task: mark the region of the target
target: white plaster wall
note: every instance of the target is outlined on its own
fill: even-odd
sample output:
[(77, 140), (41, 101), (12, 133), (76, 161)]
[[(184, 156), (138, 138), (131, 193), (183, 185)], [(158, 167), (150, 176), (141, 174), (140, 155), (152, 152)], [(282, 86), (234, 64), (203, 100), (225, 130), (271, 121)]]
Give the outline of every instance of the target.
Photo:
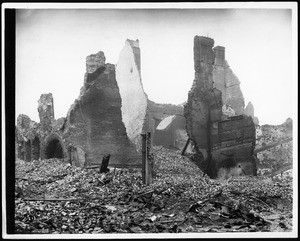
[(120, 92), (121, 97), (122, 101), (122, 120), (126, 128), (126, 131), (129, 138), (136, 146), (138, 150), (140, 147), (140, 134), (142, 133), (146, 117), (147, 105), (147, 97), (144, 92), (139, 71), (134, 59), (134, 55), (133, 50), (128, 42), (126, 40), (125, 45), (120, 54), (118, 62), (116, 66), (116, 78)]

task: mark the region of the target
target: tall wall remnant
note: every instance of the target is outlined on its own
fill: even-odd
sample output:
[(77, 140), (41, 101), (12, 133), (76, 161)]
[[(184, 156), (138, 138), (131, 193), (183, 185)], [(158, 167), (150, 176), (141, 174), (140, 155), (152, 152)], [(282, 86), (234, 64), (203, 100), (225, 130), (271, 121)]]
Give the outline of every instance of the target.
[(212, 73), (213, 69), (214, 55), (212, 48), (214, 44), (214, 40), (210, 38), (195, 36), (194, 41), (194, 60), (195, 78), (191, 89), (188, 95), (188, 100), (185, 106), (186, 127), (189, 137), (196, 143), (195, 147), (198, 153), (201, 152), (204, 156), (208, 156), (210, 151), (209, 134), (209, 126), (211, 122), (220, 120), (222, 113), (222, 92), (213, 86), (213, 77)]
[(253, 152), (255, 145), (255, 128), (252, 117), (244, 116), (244, 99), (239, 86), (240, 82), (229, 67), (225, 58), (225, 48), (220, 46), (213, 48), (214, 40), (207, 37), (195, 36), (194, 41), (194, 60), (195, 78), (191, 89), (188, 95), (188, 100), (185, 106), (186, 127), (188, 135), (193, 142), (195, 150), (198, 155), (202, 160), (202, 168), (206, 173), (212, 177), (217, 177), (219, 168), (234, 168), (236, 165), (243, 166), (248, 174), (256, 174), (256, 166)]
[(144, 91), (141, 79), (140, 59), (140, 55), (139, 40), (134, 41), (128, 39), (125, 41), (125, 45), (121, 51), (118, 62), (116, 66), (116, 78), (117, 82), (120, 92), (121, 99), (122, 120), (126, 128), (126, 132), (130, 141), (135, 145), (138, 152), (141, 148), (141, 141), (140, 134), (150, 128), (148, 126), (149, 117), (147, 116), (148, 104), (148, 100), (147, 96)]
[(233, 72), (229, 66), (225, 58), (225, 47), (221, 46), (217, 46), (213, 48), (215, 57), (214, 61), (213, 70), (213, 82), (214, 86), (222, 92), (222, 99), (223, 105), (229, 106), (234, 110), (237, 115), (243, 114), (244, 106), (245, 106), (244, 102), (244, 98), (242, 92), (240, 88), (240, 82), (236, 75)]
[(111, 164), (124, 166), (137, 164), (137, 152), (134, 146), (128, 138), (124, 124), (122, 121), (121, 104), (121, 98), (118, 85), (116, 79), (115, 66), (109, 63), (105, 64), (105, 58), (104, 53), (100, 51), (96, 54), (91, 55), (86, 58), (86, 72), (84, 81), (84, 85), (81, 90), (80, 95), (71, 107), (68, 112), (64, 136), (73, 146), (77, 146), (84, 150), (88, 154), (88, 158), (94, 163), (101, 163), (103, 156), (107, 154), (111, 154)]
[(51, 125), (54, 119), (54, 112), (53, 97), (51, 93), (47, 93), (49, 94), (42, 94), (39, 100), (38, 101), (38, 109), (41, 126), (42, 130), (48, 134), (51, 132)]

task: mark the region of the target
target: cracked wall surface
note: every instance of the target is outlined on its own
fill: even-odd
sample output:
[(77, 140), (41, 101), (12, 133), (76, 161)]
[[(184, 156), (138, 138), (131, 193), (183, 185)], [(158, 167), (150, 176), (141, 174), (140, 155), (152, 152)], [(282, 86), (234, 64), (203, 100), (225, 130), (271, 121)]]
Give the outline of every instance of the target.
[(214, 44), (214, 40), (208, 37), (194, 36), (194, 60), (195, 78), (191, 89), (188, 95), (188, 100), (185, 106), (186, 127), (188, 135), (194, 143), (196, 153), (202, 161), (202, 168), (206, 173), (212, 177), (217, 177), (219, 168), (234, 168), (238, 165), (243, 166), (248, 174), (256, 174), (256, 167), (253, 152), (255, 145), (255, 127), (252, 117), (244, 115), (244, 100), (243, 95), (239, 86), (240, 82), (229, 67), (225, 58), (225, 48), (220, 46), (213, 48)]

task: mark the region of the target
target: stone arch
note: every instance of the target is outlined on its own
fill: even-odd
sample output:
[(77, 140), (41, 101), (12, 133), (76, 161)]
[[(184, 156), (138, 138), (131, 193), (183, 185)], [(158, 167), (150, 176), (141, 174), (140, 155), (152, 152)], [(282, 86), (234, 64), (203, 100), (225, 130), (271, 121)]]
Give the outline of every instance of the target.
[(44, 144), (43, 153), (44, 159), (57, 158), (64, 159), (66, 156), (66, 149), (62, 139), (57, 133), (52, 133), (46, 137), (45, 140)]
[(38, 160), (40, 157), (40, 140), (38, 136), (35, 136), (35, 137), (32, 142), (32, 159), (34, 160)]

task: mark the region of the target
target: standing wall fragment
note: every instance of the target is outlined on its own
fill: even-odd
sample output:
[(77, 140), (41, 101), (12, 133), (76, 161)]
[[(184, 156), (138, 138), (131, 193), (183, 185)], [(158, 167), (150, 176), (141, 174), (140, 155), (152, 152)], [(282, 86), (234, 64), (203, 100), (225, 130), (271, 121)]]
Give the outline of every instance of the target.
[(136, 41), (127, 39), (125, 42), (125, 45), (121, 51), (118, 62), (116, 66), (116, 77), (118, 86), (120, 91), (121, 101), (122, 120), (126, 128), (126, 132), (130, 141), (136, 146), (137, 151), (141, 151), (141, 139), (140, 134), (148, 130), (147, 121), (148, 100), (147, 96), (144, 91), (141, 78), (140, 59), (140, 53), (139, 42), (137, 39)]
[(210, 38), (201, 36), (194, 36), (194, 60), (195, 78), (191, 89), (188, 95), (188, 100), (185, 106), (186, 127), (188, 135), (194, 145), (197, 156), (201, 159), (201, 168), (209, 175), (214, 178), (218, 176), (218, 170), (222, 168), (228, 169), (243, 166), (246, 174), (256, 174), (256, 167), (253, 152), (255, 145), (255, 127), (252, 117), (244, 116), (244, 99), (240, 87), (240, 82), (229, 67), (225, 58), (225, 48), (220, 46), (213, 48), (214, 40)]
[(105, 64), (105, 54), (101, 51), (96, 54), (88, 56), (86, 60), (86, 72), (84, 81), (84, 85), (81, 90), (80, 95), (71, 107), (67, 116), (66, 130), (63, 137), (74, 146), (79, 147), (86, 152), (90, 164), (100, 164), (104, 155), (111, 154), (110, 164), (116, 166), (129, 166), (140, 165), (140, 161), (135, 147), (128, 138), (124, 124), (122, 120), (121, 105), (121, 98), (118, 85), (116, 79), (115, 66), (111, 64)]

